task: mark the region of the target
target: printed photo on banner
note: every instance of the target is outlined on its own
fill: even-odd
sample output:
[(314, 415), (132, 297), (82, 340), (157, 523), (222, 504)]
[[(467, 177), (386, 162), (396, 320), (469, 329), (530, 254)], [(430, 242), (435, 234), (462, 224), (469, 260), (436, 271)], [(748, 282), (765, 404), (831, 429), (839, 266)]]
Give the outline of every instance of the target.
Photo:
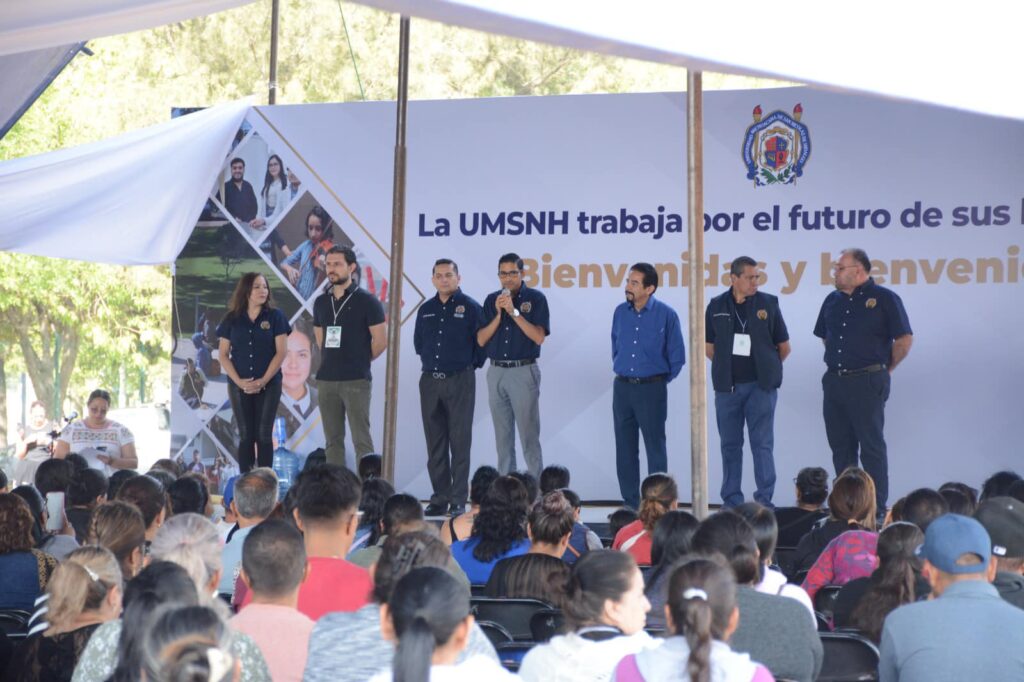
[(175, 459), (183, 473), (192, 473), (204, 476), (208, 484), (210, 494), (222, 494), (224, 485), (229, 477), (238, 473), (238, 467), (233, 457), (229, 455), (219, 447), (214, 439), (203, 429), (179, 451)]
[(274, 250), (282, 247), (273, 236), (273, 228), (287, 210), (288, 206), (298, 197), (302, 188), (300, 179), (285, 163), (280, 155), (270, 148), (257, 133), (251, 133), (229, 154), (213, 194), (225, 212), (254, 243), (258, 243), (271, 260), (275, 260)]
[(281, 403), (289, 409), (293, 416), (294, 426), (288, 430), (290, 434), (297, 430), (299, 423), (308, 419), (318, 411), (318, 400), (315, 382), (315, 374), (320, 364), (320, 351), (315, 341), (312, 319), (308, 312), (304, 312), (292, 322), (292, 331), (287, 338), (287, 353), (281, 367), (282, 375), (282, 390)]
[(307, 301), (319, 293), (326, 279), (325, 262), (326, 252), (334, 246), (353, 246), (353, 241), (311, 194), (307, 193), (300, 196), (280, 221), (274, 233), (283, 245), (282, 252), (287, 248), (287, 255), (275, 263), (286, 281), (295, 289), (303, 301)]
[(287, 317), (294, 317), (300, 309), (300, 304), (277, 272), (262, 259), (254, 248), (231, 223), (223, 223), (218, 227), (197, 227), (186, 244), (177, 262), (174, 308), (172, 315), (174, 346), (171, 377), (175, 393), (205, 423), (227, 399), (227, 378), (222, 369), (216, 330), (222, 320), (239, 277), (246, 272), (260, 272), (268, 281), (275, 306), (281, 309)]

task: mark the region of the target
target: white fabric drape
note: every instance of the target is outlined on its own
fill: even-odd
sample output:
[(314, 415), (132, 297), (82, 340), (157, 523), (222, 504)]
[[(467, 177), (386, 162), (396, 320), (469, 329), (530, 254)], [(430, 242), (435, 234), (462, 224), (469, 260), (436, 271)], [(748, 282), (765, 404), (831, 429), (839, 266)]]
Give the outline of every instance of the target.
[(136, 265), (172, 263), (190, 236), (250, 104), (236, 101), (96, 143), (0, 163), (0, 205), (4, 219), (0, 220), (0, 250), (96, 262)]
[(60, 45), (87, 41), (91, 39), (154, 27), (209, 14), (247, 4), (253, 0), (3, 0), (0, 15), (0, 55), (22, 52)]
[(354, 0), (361, 4), (488, 32), (608, 54), (713, 71), (779, 78), (830, 88), (900, 98), (1012, 118), (1024, 118), (1024, 88), (1019, 87), (1019, 31), (1024, 22), (1024, 2), (1000, 0), (976, 0), (968, 4), (864, 0), (851, 6), (813, 0), (792, 0), (781, 4), (726, 1), (684, 2), (665, 0), (374, 0)]

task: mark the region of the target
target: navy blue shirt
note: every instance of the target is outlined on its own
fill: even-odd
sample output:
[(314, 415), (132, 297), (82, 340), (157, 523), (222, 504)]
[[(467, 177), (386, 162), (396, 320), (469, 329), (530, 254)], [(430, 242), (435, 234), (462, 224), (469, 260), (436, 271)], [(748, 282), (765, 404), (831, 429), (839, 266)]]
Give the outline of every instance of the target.
[(458, 288), (445, 303), (441, 302), (439, 294), (424, 302), (418, 309), (414, 332), (414, 349), (421, 358), (423, 372), (454, 372), (482, 364), (482, 350), (477, 343), (476, 336), (483, 319), (481, 306)]
[(669, 382), (678, 375), (685, 363), (685, 350), (678, 314), (669, 306), (659, 301), (652, 295), (638, 312), (628, 300), (616, 307), (613, 317), (611, 334), (613, 366), (614, 373), (621, 376), (642, 378), (657, 375), (668, 375)]
[[(283, 312), (279, 309), (269, 309), (264, 308), (253, 322), (246, 314), (235, 317), (226, 317), (216, 329), (217, 337), (228, 339), (230, 343), (230, 358), (239, 377), (243, 379), (262, 378), (276, 352), (276, 336), (287, 335), (291, 332), (291, 328)], [(279, 369), (273, 378), (282, 376)]]
[[(485, 346), (487, 357), (492, 360), (504, 361), (509, 360), (537, 359), (540, 355), (540, 346), (528, 338), (508, 314), (504, 314), (496, 332)], [(522, 284), (519, 290), (512, 298), (513, 305), (528, 322), (543, 329), (546, 336), (550, 335), (549, 312), (546, 297), (539, 291)], [(483, 306), (484, 325), (492, 321), (498, 311), (495, 302), (501, 291), (488, 294)]]
[(825, 298), (814, 329), (814, 334), (825, 340), (824, 361), (832, 372), (840, 369), (855, 370), (878, 364), (888, 364), (891, 359), (892, 342), (896, 338), (912, 333), (908, 317), (900, 298), (895, 292), (875, 284), (874, 279), (870, 278), (849, 295), (836, 289)]

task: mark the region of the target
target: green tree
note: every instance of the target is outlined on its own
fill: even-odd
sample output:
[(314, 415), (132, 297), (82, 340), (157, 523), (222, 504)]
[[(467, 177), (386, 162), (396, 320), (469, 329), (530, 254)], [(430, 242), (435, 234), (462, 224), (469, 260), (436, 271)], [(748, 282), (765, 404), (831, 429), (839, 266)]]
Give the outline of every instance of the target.
[(91, 382), (108, 386), (116, 385), (122, 370), (143, 368), (160, 372), (169, 357), (169, 305), (166, 269), (118, 267), (0, 253), (0, 324), (14, 337), (37, 397), (44, 403), (50, 416), (59, 417), (70, 388), (75, 388), (73, 404), (80, 409)]

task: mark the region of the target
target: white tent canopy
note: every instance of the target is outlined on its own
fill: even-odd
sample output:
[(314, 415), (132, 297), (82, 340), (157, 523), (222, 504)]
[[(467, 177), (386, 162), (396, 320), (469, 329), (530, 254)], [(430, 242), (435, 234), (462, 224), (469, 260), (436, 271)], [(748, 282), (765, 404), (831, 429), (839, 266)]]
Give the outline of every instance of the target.
[(5, 207), (5, 219), (0, 225), (0, 250), (87, 261), (133, 265), (170, 263), (177, 257), (195, 226), (203, 207), (202, 196), (211, 192), (231, 143), (250, 105), (246, 102), (237, 102), (209, 109), (111, 139), (0, 164), (0, 203)]
[(965, 5), (958, 3), (893, 2), (870, 0), (849, 6), (803, 0), (773, 6), (762, 3), (583, 0), (355, 0), (361, 4), (479, 30), (590, 51), (705, 70), (785, 79), (841, 90), (907, 99), (997, 116), (1024, 118), (1024, 89), (1019, 87), (1019, 31), (1024, 22), (1024, 3), (982, 0)]
[(0, 20), (0, 55), (36, 50), (159, 26), (217, 12), (246, 4), (253, 0), (32, 0), (27, 2), (4, 2)]

